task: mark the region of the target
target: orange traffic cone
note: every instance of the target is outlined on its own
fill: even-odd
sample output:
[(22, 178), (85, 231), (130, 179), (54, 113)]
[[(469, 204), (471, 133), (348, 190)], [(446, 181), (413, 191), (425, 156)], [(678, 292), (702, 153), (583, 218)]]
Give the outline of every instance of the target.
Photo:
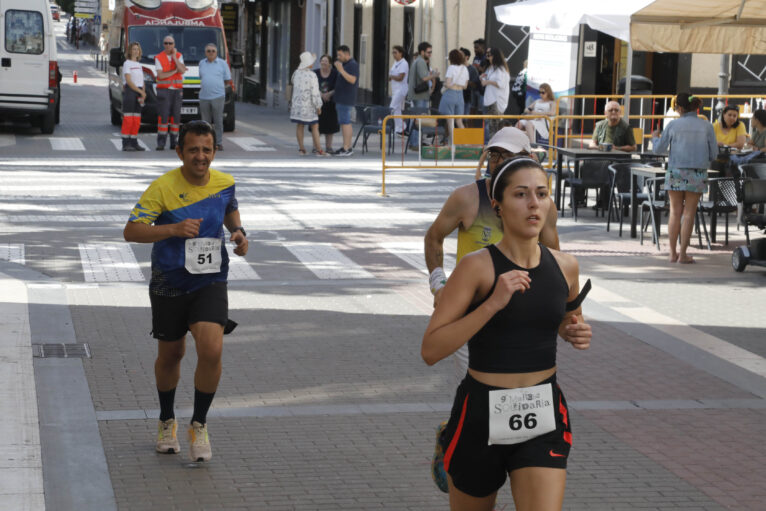
[(77, 71), (75, 71), (77, 70), (73, 71), (73, 83), (77, 83)]

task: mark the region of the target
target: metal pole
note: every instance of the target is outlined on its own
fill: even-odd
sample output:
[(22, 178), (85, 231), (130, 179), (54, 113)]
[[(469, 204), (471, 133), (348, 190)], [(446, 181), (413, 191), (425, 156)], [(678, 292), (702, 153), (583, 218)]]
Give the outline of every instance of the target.
[(720, 112), (725, 106), (723, 99), (719, 97), (728, 94), (729, 61), (730, 56), (727, 54), (722, 54), (720, 60), (720, 70), (718, 75), (719, 81), (718, 91), (719, 99), (715, 107), (715, 111), (711, 112), (712, 118), (716, 118), (718, 112)]
[(629, 123), (630, 104), (630, 100), (632, 85), (633, 52), (629, 41), (627, 44), (627, 59), (624, 104), (625, 106), (623, 114), (623, 118), (626, 123)]
[(444, 54), (445, 60), (444, 69), (446, 69), (448, 60), (449, 47), (447, 26), (447, 0), (442, 0), (443, 10), (443, 24), (444, 40), (445, 44), (444, 49), (445, 53)]

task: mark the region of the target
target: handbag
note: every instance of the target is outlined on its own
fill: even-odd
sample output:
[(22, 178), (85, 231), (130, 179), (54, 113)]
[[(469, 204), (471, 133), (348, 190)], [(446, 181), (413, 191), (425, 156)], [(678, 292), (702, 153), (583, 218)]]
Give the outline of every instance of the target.
[(425, 92), (429, 89), (429, 85), (427, 81), (422, 81), (414, 87), (413, 90), (416, 93), (421, 93)]

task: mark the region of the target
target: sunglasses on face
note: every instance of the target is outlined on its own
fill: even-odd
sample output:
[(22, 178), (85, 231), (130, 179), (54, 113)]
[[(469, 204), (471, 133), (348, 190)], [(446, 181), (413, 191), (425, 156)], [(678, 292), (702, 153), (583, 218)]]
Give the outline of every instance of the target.
[(514, 154), (509, 152), (504, 152), (490, 151), (489, 155), (489, 159), (493, 160), (498, 159), (503, 159), (510, 158)]
[(216, 50), (212, 50), (213, 49), (209, 50), (206, 50), (206, 53), (216, 53)]
[(175, 43), (171, 42), (165, 42), (162, 44), (167, 45), (172, 45)]

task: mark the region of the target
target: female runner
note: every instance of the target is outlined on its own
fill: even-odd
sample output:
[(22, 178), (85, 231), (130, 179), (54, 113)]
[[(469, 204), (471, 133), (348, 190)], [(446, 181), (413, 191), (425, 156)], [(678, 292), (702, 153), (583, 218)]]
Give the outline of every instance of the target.
[(509, 474), (516, 510), (561, 510), (566, 478), (566, 463), (572, 438), (566, 402), (556, 382), (556, 347), (558, 334), (578, 349), (588, 349), (592, 330), (583, 320), (579, 305), (587, 290), (579, 295), (578, 266), (575, 257), (543, 247), (537, 240), (551, 207), (545, 173), (539, 163), (527, 157), (504, 162), (490, 183), (492, 204), (503, 223), (503, 237), (501, 242), (463, 257), (444, 287), (442, 298), (434, 311), (422, 342), (422, 357), (431, 366), (469, 342), (469, 370), (457, 391), (450, 419), (442, 437), (446, 449), (444, 463), (448, 476), (451, 510), (491, 510), (498, 491)]

